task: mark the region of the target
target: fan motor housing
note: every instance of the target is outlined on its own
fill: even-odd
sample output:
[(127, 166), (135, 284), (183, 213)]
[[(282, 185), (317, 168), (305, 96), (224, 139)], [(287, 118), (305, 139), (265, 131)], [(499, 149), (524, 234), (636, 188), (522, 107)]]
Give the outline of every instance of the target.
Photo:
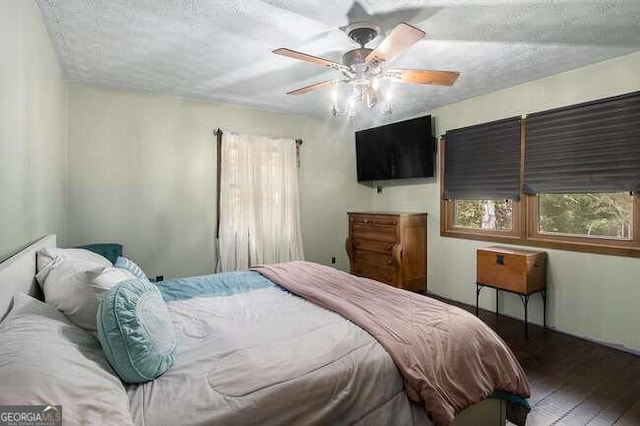
[(355, 75), (362, 77), (366, 71), (367, 71), (368, 67), (365, 61), (367, 56), (373, 50), (366, 48), (359, 48), (348, 51), (344, 54), (342, 59), (343, 61), (343, 65), (350, 67), (351, 70), (357, 74)]
[(365, 63), (366, 58), (372, 50), (368, 48), (358, 48), (349, 51), (344, 54), (342, 58), (343, 65), (351, 67)]

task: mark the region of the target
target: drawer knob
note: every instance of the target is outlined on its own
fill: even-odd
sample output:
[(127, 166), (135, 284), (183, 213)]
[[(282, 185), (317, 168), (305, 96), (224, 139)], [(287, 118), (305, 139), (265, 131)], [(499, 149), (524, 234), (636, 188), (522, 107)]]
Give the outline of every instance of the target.
[(391, 245), (387, 245), (386, 248), (386, 250), (391, 251), (392, 247)]
[(393, 263), (393, 261), (392, 260), (388, 260), (387, 263), (387, 264), (392, 265)]

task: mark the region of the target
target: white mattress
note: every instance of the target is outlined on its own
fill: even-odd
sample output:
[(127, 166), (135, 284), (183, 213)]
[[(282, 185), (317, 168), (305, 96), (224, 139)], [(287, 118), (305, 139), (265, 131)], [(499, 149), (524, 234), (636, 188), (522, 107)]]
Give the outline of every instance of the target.
[(423, 410), (409, 402), (403, 390), (402, 378), (390, 357), (374, 339), (360, 328), (336, 314), (327, 311), (275, 287), (271, 287), (228, 296), (204, 297), (169, 302), (168, 306), (178, 338), (178, 350), (175, 365), (156, 381), (127, 388), (135, 424), (148, 426), (173, 425), (398, 425), (430, 425)]

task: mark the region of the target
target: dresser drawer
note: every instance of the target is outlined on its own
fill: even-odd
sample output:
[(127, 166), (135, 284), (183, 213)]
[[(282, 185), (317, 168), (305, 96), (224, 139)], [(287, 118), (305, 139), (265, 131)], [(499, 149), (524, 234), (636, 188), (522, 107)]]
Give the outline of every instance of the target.
[(353, 253), (353, 258), (356, 263), (361, 264), (366, 264), (375, 266), (380, 265), (395, 269), (396, 267), (393, 257), (391, 253), (380, 253), (371, 251), (356, 249)]
[(356, 238), (360, 238), (378, 241), (392, 242), (396, 242), (396, 227), (382, 226), (366, 225), (356, 224), (352, 224), (351, 231), (352, 237)]
[(390, 243), (383, 242), (364, 239), (354, 238), (352, 243), (354, 251), (363, 250), (379, 253), (389, 254), (393, 253), (394, 244)]
[(355, 215), (351, 217), (351, 223), (354, 224), (363, 225), (386, 226), (395, 226), (398, 224), (398, 220), (394, 217), (378, 216), (373, 216), (369, 215), (363, 216)]
[(356, 275), (368, 278), (387, 284), (395, 286), (398, 284), (396, 270), (393, 268), (386, 268), (384, 265), (374, 266), (357, 262), (353, 262), (352, 272)]

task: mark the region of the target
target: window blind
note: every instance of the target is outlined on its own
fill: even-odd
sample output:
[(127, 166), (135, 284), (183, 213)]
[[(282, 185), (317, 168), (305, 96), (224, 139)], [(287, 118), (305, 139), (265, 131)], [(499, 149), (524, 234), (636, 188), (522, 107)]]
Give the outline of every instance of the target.
[(526, 121), (526, 137), (524, 183), (524, 192), (528, 194), (547, 193), (616, 192), (640, 192), (640, 92), (629, 94), (529, 115)]
[(445, 135), (444, 195), (445, 199), (485, 199), (518, 200), (520, 192), (520, 117), (514, 117), (507, 119), (449, 131)]

